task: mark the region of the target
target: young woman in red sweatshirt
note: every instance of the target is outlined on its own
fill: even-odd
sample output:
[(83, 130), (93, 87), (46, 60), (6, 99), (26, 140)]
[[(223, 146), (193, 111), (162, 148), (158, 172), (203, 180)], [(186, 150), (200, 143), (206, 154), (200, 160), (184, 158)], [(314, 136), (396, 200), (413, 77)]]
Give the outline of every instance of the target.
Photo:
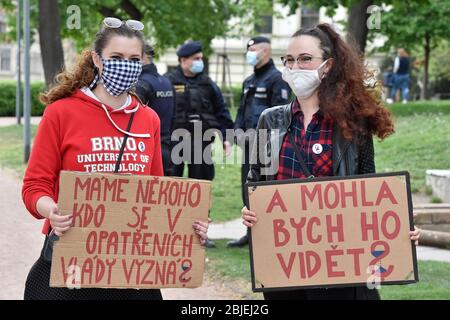
[[(25, 290), (25, 299), (162, 299), (160, 290), (108, 289), (87, 289), (49, 288), (51, 263), (48, 247), (51, 243), (49, 235), (63, 236), (72, 225), (72, 216), (61, 216), (58, 211), (59, 174), (61, 170), (88, 172), (114, 172), (124, 137), (128, 136), (120, 163), (115, 171), (122, 173), (159, 176), (163, 175), (160, 138), (160, 121), (155, 112), (141, 103), (130, 90), (137, 81), (142, 68), (141, 63), (143, 56), (144, 40), (142, 32), (143, 24), (134, 20), (123, 22), (114, 18), (106, 18), (102, 29), (97, 33), (92, 50), (85, 50), (71, 72), (66, 71), (56, 76), (56, 84), (47, 92), (41, 96), (41, 101), (47, 105), (35, 138), (31, 155), (24, 179), (22, 194), (24, 202), (29, 212), (38, 219), (45, 219), (43, 232), (47, 237), (40, 257), (29, 273)], [(192, 225), (203, 245), (207, 238), (208, 221), (197, 221)]]

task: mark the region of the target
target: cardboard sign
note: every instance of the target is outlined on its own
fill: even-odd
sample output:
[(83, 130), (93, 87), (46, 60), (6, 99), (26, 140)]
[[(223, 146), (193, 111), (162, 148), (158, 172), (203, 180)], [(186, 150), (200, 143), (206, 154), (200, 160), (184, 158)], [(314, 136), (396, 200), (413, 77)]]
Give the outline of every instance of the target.
[(256, 213), (258, 221), (251, 229), (251, 247), (250, 254), (252, 270), (252, 286), (254, 291), (264, 291), (312, 287), (328, 287), (366, 285), (371, 288), (386, 284), (404, 284), (418, 281), (418, 275), (415, 246), (409, 238), (409, 231), (413, 229), (412, 204), (408, 172), (345, 177), (319, 178), (312, 180), (291, 180), (251, 183), (247, 184), (247, 201), (250, 210)]
[(195, 288), (201, 285), (204, 269), (205, 250), (201, 245), (192, 225), (195, 220), (207, 220), (210, 207), (211, 185), (209, 181), (175, 178), (129, 175), (76, 173), (67, 171), (60, 174), (59, 208), (62, 215), (73, 214), (73, 227), (55, 243), (53, 253), (50, 286), (55, 287), (84, 288), (156, 288), (179, 287)]

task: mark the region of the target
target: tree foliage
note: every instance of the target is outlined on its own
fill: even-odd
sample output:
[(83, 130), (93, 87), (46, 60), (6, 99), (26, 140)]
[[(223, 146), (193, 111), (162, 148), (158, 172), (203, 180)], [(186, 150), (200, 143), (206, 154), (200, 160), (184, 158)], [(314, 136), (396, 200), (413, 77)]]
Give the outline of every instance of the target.
[[(78, 9), (73, 10), (74, 0), (60, 0), (61, 34), (64, 39), (73, 39), (78, 50), (90, 45), (96, 32), (101, 26), (101, 22), (105, 16), (117, 17), (123, 20), (134, 19), (142, 21), (146, 27), (144, 31), (145, 35), (161, 53), (168, 48), (177, 46), (189, 39), (201, 40), (205, 47), (205, 53), (211, 53), (211, 40), (215, 38), (242, 34), (248, 25), (253, 25), (259, 21), (258, 11), (268, 12), (272, 10), (272, 2), (268, 0), (156, 0), (149, 1), (143, 0), (104, 0), (80, 1), (75, 4), (79, 9), (80, 28), (72, 28)], [(15, 41), (15, 0), (1, 0), (3, 8), (7, 10), (10, 29), (4, 40)], [(30, 0), (31, 8), (31, 26), (34, 33), (37, 27), (38, 0)], [(237, 23), (233, 25), (228, 24), (231, 19)], [(47, 17), (50, 24), (52, 23), (51, 17)]]

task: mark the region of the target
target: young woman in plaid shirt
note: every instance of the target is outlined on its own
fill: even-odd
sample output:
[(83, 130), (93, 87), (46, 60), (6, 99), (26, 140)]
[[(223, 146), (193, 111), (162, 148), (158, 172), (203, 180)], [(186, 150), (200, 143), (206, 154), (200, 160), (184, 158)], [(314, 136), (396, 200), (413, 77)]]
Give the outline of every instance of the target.
[[(284, 66), (283, 79), (288, 83), (297, 97), (291, 104), (267, 109), (260, 117), (257, 129), (266, 129), (270, 132), (277, 131), (280, 147), (270, 144), (278, 139), (267, 138), (267, 144), (261, 149), (260, 144), (255, 140), (252, 158), (256, 159), (255, 154), (273, 154), (279, 170), (269, 173), (260, 162), (251, 165), (247, 181), (251, 182), (299, 178), (331, 176), (339, 176), (375, 173), (373, 139), (373, 134), (382, 140), (394, 132), (393, 122), (387, 109), (378, 103), (363, 85), (367, 74), (362, 59), (356, 50), (342, 40), (340, 36), (328, 24), (321, 24), (314, 28), (298, 30), (292, 37), (289, 43), (286, 56), (282, 57)], [(377, 290), (370, 290), (366, 287), (343, 287), (345, 288), (309, 289), (264, 292), (264, 299), (296, 299), (300, 300), (321, 299), (380, 299)], [(242, 211), (243, 224), (251, 228), (257, 221), (256, 214), (244, 207)], [(411, 240), (418, 242), (420, 231), (417, 229), (409, 234)], [(297, 146), (305, 166), (298, 161), (293, 143)]]

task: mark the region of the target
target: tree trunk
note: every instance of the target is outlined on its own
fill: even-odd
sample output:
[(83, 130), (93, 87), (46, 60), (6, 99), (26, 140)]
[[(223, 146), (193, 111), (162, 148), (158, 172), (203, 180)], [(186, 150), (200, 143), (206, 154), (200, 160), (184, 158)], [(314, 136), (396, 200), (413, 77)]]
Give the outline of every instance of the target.
[(208, 55), (208, 57), (204, 56), (203, 58), (204, 66), (204, 74), (210, 76), (210, 60)]
[(58, 0), (39, 0), (39, 35), (42, 59), (46, 85), (49, 87), (53, 82), (56, 75), (64, 69), (64, 55), (60, 31), (60, 15), (59, 11)]
[(368, 32), (367, 22), (369, 15), (367, 12), (368, 7), (373, 4), (374, 0), (361, 0), (349, 9), (348, 24), (347, 43), (354, 43), (363, 55), (365, 50)]
[(116, 14), (115, 10), (112, 9), (108, 7), (102, 6), (99, 7), (99, 12), (105, 17), (114, 17), (118, 18), (118, 16)]
[(431, 47), (430, 46), (430, 37), (428, 33), (425, 35), (424, 54), (425, 58), (424, 65), (424, 73), (423, 86), (421, 92), (421, 100), (426, 100), (428, 99), (428, 95), (429, 75), (429, 64)]
[(142, 14), (136, 6), (129, 0), (124, 0), (121, 2), (121, 6), (123, 10), (129, 14), (132, 19), (137, 20), (142, 20)]

